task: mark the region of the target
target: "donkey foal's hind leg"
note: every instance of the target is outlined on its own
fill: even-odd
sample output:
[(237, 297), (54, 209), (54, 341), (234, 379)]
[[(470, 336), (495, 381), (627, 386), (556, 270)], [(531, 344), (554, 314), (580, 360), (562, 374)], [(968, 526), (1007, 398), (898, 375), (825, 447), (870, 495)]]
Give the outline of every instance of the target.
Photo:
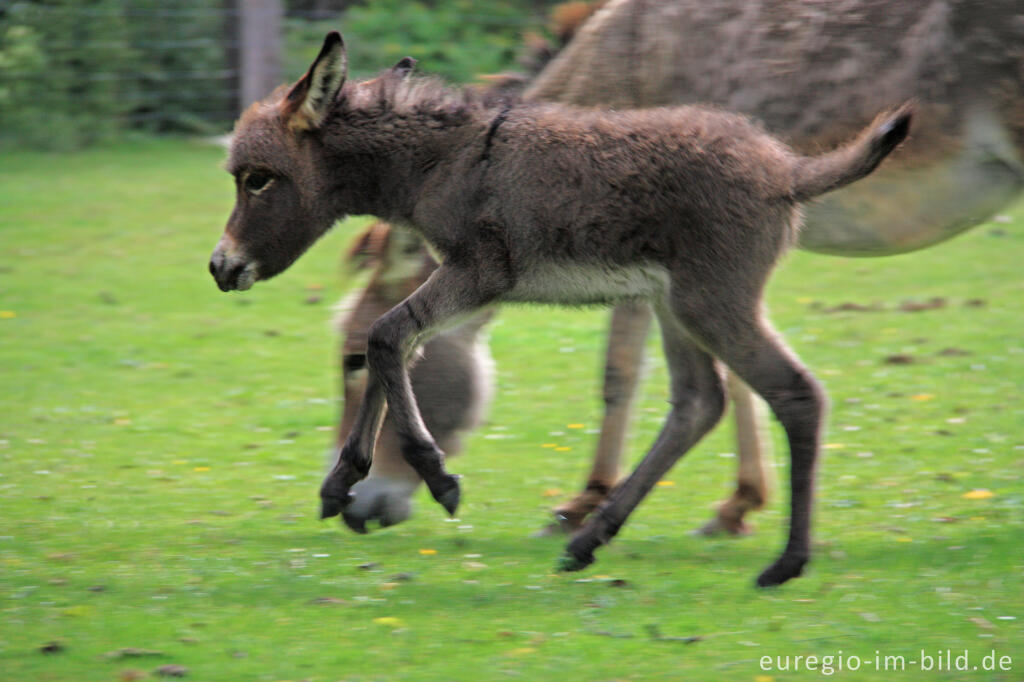
[(764, 398), (787, 433), (791, 458), (790, 476), (791, 498), (790, 528), (787, 543), (780, 557), (760, 574), (756, 583), (762, 587), (778, 585), (801, 574), (810, 554), (810, 523), (813, 501), (813, 486), (819, 447), (820, 431), (826, 404), (825, 394), (817, 381), (759, 315), (719, 315), (715, 319), (697, 315), (686, 320), (687, 328), (693, 330), (716, 356)]
[(702, 438), (719, 420), (725, 409), (725, 394), (721, 372), (714, 358), (694, 344), (671, 313), (659, 311), (664, 350), (669, 365), (671, 386), (671, 409), (661, 432), (652, 448), (634, 472), (615, 488), (608, 500), (594, 513), (571, 540), (558, 568), (568, 571), (580, 570), (594, 561), (593, 551), (612, 539), (632, 511), (679, 458)]

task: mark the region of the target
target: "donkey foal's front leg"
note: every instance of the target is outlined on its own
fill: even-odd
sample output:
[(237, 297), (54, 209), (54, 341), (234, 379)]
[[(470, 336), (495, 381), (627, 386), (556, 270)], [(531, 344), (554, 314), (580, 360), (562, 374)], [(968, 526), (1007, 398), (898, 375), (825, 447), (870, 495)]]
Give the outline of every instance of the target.
[(374, 323), (370, 330), (367, 351), (369, 378), (367, 393), (353, 429), (342, 451), (338, 465), (325, 482), (321, 492), (325, 512), (343, 509), (350, 501), (349, 488), (368, 473), (385, 398), (399, 440), (403, 456), (424, 481), (433, 497), (453, 516), (461, 499), (458, 479), (444, 469), (444, 455), (425, 426), (414, 398), (406, 361), (418, 344), (448, 321), (478, 309), (485, 302), (479, 290), (467, 284), (477, 279), (448, 265), (442, 265), (417, 291)]
[(337, 458), (334, 466), (322, 484), (320, 492), (321, 502), (321, 520), (340, 514), (352, 500), (351, 487), (367, 476), (371, 465), (373, 446), (383, 417), (385, 405), (383, 387), (371, 372), (368, 377), (364, 396), (353, 426)]

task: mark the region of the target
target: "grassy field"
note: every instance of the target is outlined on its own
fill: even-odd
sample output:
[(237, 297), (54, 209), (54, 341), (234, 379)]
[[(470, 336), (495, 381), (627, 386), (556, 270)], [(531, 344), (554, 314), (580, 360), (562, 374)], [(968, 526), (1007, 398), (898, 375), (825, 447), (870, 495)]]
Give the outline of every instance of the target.
[[(361, 220), (339, 226), (290, 271), (243, 294), (222, 295), (205, 269), (234, 197), (220, 150), (195, 141), (143, 141), (69, 156), (7, 155), (0, 168), (0, 680), (136, 680), (164, 665), (184, 665), (195, 680), (783, 680), (823, 678), (824, 656), (844, 679), (932, 679), (919, 662), (968, 654), (970, 670), (947, 678), (1019, 680), (1024, 665), (1024, 203), (963, 237), (924, 252), (889, 259), (853, 260), (794, 253), (774, 277), (769, 299), (776, 325), (829, 388), (832, 406), (817, 506), (816, 555), (805, 577), (768, 592), (753, 588), (753, 579), (782, 547), (784, 491), (755, 520), (756, 534), (742, 539), (702, 539), (689, 534), (728, 491), (735, 464), (731, 426), (723, 424), (672, 471), (588, 572), (554, 575), (563, 539), (528, 537), (582, 480), (600, 422), (599, 377), (606, 311), (523, 308), (504, 310), (492, 328), (492, 348), (498, 364), (498, 395), (489, 419), (450, 469), (465, 476), (463, 503), (457, 522), (421, 494), (410, 522), (362, 537), (316, 517), (318, 487), (338, 407), (335, 340), (328, 326), (332, 304), (346, 288), (338, 273), (339, 254)], [(652, 339), (648, 376), (630, 440), (633, 459), (650, 443), (665, 411), (664, 364)], [(776, 657), (817, 656), (816, 671), (778, 671)], [(779, 430), (774, 427), (780, 481), (787, 476)], [(887, 656), (904, 658), (904, 672), (884, 671)], [(910, 313), (902, 304), (934, 300), (930, 309)]]

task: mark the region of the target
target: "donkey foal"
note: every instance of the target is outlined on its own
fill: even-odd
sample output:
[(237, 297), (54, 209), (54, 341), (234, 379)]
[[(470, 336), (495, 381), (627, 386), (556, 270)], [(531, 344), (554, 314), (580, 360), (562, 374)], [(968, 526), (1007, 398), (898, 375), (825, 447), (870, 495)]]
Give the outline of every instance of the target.
[(228, 164), (238, 183), (236, 205), (209, 266), (221, 290), (242, 289), (282, 272), (339, 218), (351, 213), (370, 214), (412, 227), (443, 256), (443, 263), (418, 290), (372, 325), (367, 345), (368, 377), (364, 401), (336, 465), (321, 487), (322, 516), (338, 515), (350, 502), (350, 488), (367, 474), (386, 402), (407, 462), (422, 476), (434, 498), (453, 514), (459, 502), (459, 481), (445, 470), (443, 455), (424, 425), (413, 396), (406, 362), (413, 350), (431, 334), (485, 306), (509, 301), (581, 304), (647, 299), (658, 317), (670, 376), (670, 412), (649, 454), (570, 541), (560, 568), (577, 571), (594, 561), (593, 551), (610, 540), (661, 476), (720, 419), (725, 406), (722, 363), (765, 398), (788, 435), (791, 458), (791, 511), (788, 541), (780, 557), (759, 575), (758, 585), (776, 585), (800, 574), (808, 559), (814, 472), (825, 399), (818, 383), (770, 328), (761, 308), (762, 289), (779, 256), (795, 241), (801, 202), (867, 175), (908, 134), (911, 112), (907, 106), (879, 118), (851, 144), (819, 157), (801, 157), (743, 117), (695, 106), (615, 112), (484, 99), (409, 75), (411, 59), (370, 81), (346, 84), (347, 61), (341, 35), (331, 32), (307, 74), (288, 91), (281, 90), (244, 113), (237, 124)]

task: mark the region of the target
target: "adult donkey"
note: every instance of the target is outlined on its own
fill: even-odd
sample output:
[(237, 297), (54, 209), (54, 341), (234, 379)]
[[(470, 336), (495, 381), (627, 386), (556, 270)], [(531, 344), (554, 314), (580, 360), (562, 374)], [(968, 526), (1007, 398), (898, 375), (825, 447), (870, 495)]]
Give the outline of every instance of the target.
[(340, 217), (365, 212), (412, 228), (442, 254), (443, 262), (425, 284), (371, 327), (367, 350), (369, 374), (363, 404), (337, 463), (321, 487), (322, 517), (338, 515), (350, 502), (350, 488), (367, 474), (386, 401), (407, 460), (450, 514), (456, 510), (461, 492), (416, 407), (406, 363), (413, 350), (433, 332), (488, 305), (512, 301), (581, 304), (647, 299), (658, 316), (670, 375), (671, 411), (650, 453), (570, 541), (561, 568), (575, 571), (594, 562), (593, 550), (608, 542), (662, 475), (718, 421), (725, 407), (722, 362), (764, 397), (788, 434), (791, 458), (790, 537), (780, 557), (757, 577), (759, 586), (778, 585), (800, 574), (809, 557), (813, 484), (825, 398), (821, 387), (770, 327), (760, 303), (764, 285), (779, 256), (797, 239), (800, 203), (868, 175), (908, 134), (911, 116), (908, 106), (879, 117), (850, 144), (814, 158), (798, 154), (741, 116), (695, 107), (609, 111), (484, 99), (396, 69), (365, 83), (346, 83), (347, 59), (340, 34), (331, 32), (307, 74), (288, 91), (280, 90), (244, 113), (237, 124), (227, 165), (238, 185), (235, 207), (209, 265), (221, 290), (245, 289), (286, 269)]
[[(590, 3), (599, 9), (526, 89), (525, 98), (579, 105), (642, 107), (704, 102), (752, 115), (807, 154), (864, 125), (884, 104), (916, 97), (920, 114), (914, 135), (896, 159), (868, 178), (807, 205), (798, 247), (841, 256), (882, 256), (925, 248), (985, 221), (1024, 190), (1024, 6), (1017, 0), (924, 0), (918, 1), (852, 0), (826, 5), (788, 0), (767, 3), (742, 0), (648, 2), (644, 0), (615, 0)], [(617, 306), (612, 316), (605, 376), (606, 411), (594, 462), (581, 495), (555, 509), (568, 529), (576, 527), (604, 498), (617, 479), (626, 426), (652, 312), (644, 305)], [(755, 401), (741, 381), (729, 385), (737, 422), (739, 467), (737, 487), (703, 531), (743, 532), (745, 514), (762, 505), (768, 491)], [(580, 18), (578, 2), (568, 17)]]

